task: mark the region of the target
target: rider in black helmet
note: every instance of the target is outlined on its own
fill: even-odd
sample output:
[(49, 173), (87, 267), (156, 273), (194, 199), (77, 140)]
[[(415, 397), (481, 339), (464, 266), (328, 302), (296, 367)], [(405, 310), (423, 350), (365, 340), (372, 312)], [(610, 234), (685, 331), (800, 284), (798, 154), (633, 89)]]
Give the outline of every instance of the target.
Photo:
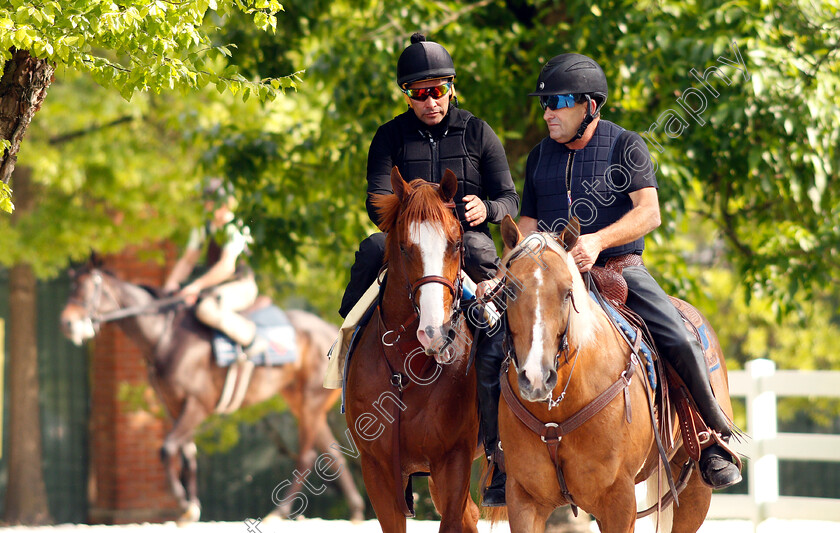
[[(438, 184), (447, 168), (452, 170), (458, 178), (458, 190), (455, 197), (456, 210), (464, 232), (465, 272), (473, 281), (478, 282), (494, 277), (499, 259), (487, 223), (499, 224), (506, 214), (515, 215), (519, 202), (502, 145), (494, 132), (486, 122), (457, 107), (454, 82), (456, 72), (452, 58), (445, 48), (415, 33), (397, 63), (397, 82), (410, 109), (380, 127), (370, 145), (367, 170), (368, 214), (375, 224), (380, 220), (370, 201), (373, 194), (391, 194), (390, 171), (395, 164), (407, 181), (418, 177)], [(479, 336), (476, 357), (479, 405), (485, 448), (489, 460), (501, 463), (501, 451), (498, 445), (499, 370), (504, 356), (502, 348), (503, 331), (499, 328)], [(384, 258), (385, 234), (375, 233), (361, 243), (340, 310), (341, 316), (345, 318), (375, 279)], [(504, 506), (504, 474), (497, 467), (482, 501), (485, 506)]]
[[(581, 221), (581, 235), (571, 253), (581, 272), (588, 272), (593, 265), (602, 266), (609, 260), (636, 265), (625, 267), (622, 272), (629, 289), (627, 305), (644, 319), (662, 356), (669, 361), (685, 382), (706, 424), (726, 442), (732, 434), (731, 424), (714, 397), (701, 344), (686, 329), (675, 307), (641, 263), (645, 235), (660, 225), (660, 218), (656, 179), (648, 150), (641, 136), (599, 117), (608, 93), (606, 77), (597, 62), (583, 55), (570, 53), (554, 57), (542, 68), (533, 96), (538, 96), (550, 134), (530, 152), (526, 166), (526, 178), (519, 226), (524, 235), (537, 230), (555, 230), (573, 215)], [(701, 477), (716, 490), (741, 481), (740, 471), (723, 445), (715, 444), (704, 449), (699, 462)]]

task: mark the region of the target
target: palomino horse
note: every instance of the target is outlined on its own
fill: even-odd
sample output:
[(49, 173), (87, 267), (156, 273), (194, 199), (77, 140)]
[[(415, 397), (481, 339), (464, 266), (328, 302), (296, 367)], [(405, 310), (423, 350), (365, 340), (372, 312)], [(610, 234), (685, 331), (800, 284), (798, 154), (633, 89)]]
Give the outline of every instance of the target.
[[(566, 229), (559, 237), (553, 234), (534, 234), (524, 239), (514, 221), (507, 217), (502, 226), (508, 280), (507, 286), (507, 314), (512, 364), (502, 376), (503, 398), (500, 404), (499, 426), (506, 459), (507, 481), (507, 508), (512, 532), (543, 532), (547, 516), (559, 505), (572, 504), (595, 516), (602, 533), (625, 533), (634, 531), (637, 512), (634, 484), (648, 480), (649, 489), (658, 484), (665, 485), (666, 468), (659, 472), (660, 450), (656, 444), (653, 412), (645, 365), (612, 325), (606, 313), (590, 297), (572, 257), (567, 253), (577, 240), (577, 231)], [(712, 491), (686, 468), (689, 478), (673, 510), (673, 532), (696, 532), (707, 514)], [(689, 466), (688, 455), (681, 447), (664, 450), (675, 479), (684, 465)], [(717, 396), (725, 413), (732, 418), (728, 392)], [(710, 342), (720, 348), (710, 326), (705, 322)], [(725, 379), (726, 370), (721, 357), (721, 371)]]
[(367, 492), (384, 533), (406, 532), (406, 517), (412, 517), (411, 474), (430, 473), (429, 489), (436, 508), (442, 517), (440, 531), (477, 531), (478, 508), (469, 495), (470, 469), (478, 444), (475, 371), (467, 365), (470, 337), (457, 311), (461, 294), (460, 275), (462, 256), (461, 231), (451, 203), (458, 186), (455, 175), (448, 169), (439, 185), (417, 179), (407, 184), (394, 166), (391, 177), (394, 194), (380, 196), (374, 200), (382, 217), (381, 229), (387, 233), (386, 256), (388, 270), (381, 300), (363, 333), (349, 365), (346, 383), (347, 421), (361, 455), (362, 470)]
[[(184, 511), (181, 522), (199, 520), (200, 506), (197, 491), (197, 465), (194, 435), (197, 428), (214, 410), (223, 394), (227, 369), (217, 366), (211, 347), (212, 330), (197, 321), (193, 313), (184, 309), (171, 313), (130, 313), (131, 309), (157, 309), (160, 301), (146, 288), (126, 282), (96, 268), (87, 268), (74, 276), (74, 288), (61, 316), (62, 331), (73, 343), (80, 344), (96, 335), (101, 317), (124, 310), (130, 314), (117, 322), (119, 326), (142, 350), (147, 360), (150, 381), (174, 422), (163, 443), (161, 455), (171, 489)], [(311, 469), (316, 456), (313, 446), (325, 451), (336, 441), (326, 421), (327, 413), (336, 400), (338, 392), (324, 389), (322, 383), (327, 363), (326, 354), (337, 332), (336, 328), (310, 313), (288, 310), (287, 315), (295, 330), (299, 358), (294, 362), (278, 367), (255, 367), (241, 406), (259, 403), (280, 392), (298, 422), (299, 453), (297, 457), (297, 468), (300, 473)], [(338, 482), (348, 501), (353, 519), (363, 520), (364, 503), (350, 475), (338, 477)], [(289, 486), (280, 502), (286, 502), (268, 515), (275, 517), (289, 516), (294, 498), (290, 496), (303, 489), (298, 482)], [(346, 467), (342, 454), (332, 453), (340, 471)]]

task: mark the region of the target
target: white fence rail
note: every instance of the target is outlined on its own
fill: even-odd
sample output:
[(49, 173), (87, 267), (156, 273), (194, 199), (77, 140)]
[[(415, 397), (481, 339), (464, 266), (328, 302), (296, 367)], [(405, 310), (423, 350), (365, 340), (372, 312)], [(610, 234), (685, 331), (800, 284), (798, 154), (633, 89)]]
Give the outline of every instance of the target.
[(747, 479), (749, 495), (716, 494), (712, 499), (708, 518), (730, 518), (751, 520), (755, 526), (766, 519), (813, 520), (840, 521), (840, 499), (779, 496), (779, 460), (806, 460), (840, 462), (840, 435), (777, 433), (777, 397), (791, 396), (840, 398), (840, 371), (796, 371), (776, 370), (773, 361), (760, 359), (749, 362), (744, 371), (729, 371), (730, 396), (746, 398), (748, 442), (735, 444), (735, 449), (750, 459)]

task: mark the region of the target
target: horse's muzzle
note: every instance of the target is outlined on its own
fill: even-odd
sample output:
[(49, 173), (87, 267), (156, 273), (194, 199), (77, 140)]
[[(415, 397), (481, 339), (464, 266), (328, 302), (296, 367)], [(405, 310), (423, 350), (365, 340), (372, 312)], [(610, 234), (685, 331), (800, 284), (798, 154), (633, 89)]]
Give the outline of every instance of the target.
[(518, 373), (518, 383), (520, 394), (523, 400), (534, 402), (540, 402), (547, 401), (551, 396), (551, 394), (557, 383), (558, 377), (556, 370), (550, 369), (546, 372), (544, 371), (535, 385), (523, 370)]

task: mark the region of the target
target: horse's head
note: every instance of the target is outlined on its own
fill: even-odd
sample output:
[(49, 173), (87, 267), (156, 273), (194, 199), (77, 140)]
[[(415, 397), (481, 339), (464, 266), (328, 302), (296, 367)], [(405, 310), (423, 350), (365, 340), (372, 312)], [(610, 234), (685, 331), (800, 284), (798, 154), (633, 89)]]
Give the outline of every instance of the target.
[(394, 194), (377, 197), (374, 201), (381, 216), (380, 228), (387, 233), (386, 260), (389, 266), (389, 276), (404, 276), (407, 296), (418, 316), (417, 338), (428, 355), (433, 355), (441, 363), (449, 362), (454, 355), (449, 345), (452, 338), (451, 319), (459, 303), (461, 293), (460, 272), (462, 257), (462, 238), (460, 225), (454, 213), (453, 198), (457, 190), (457, 177), (447, 169), (439, 185), (416, 179), (409, 184), (404, 181), (396, 167), (390, 173)]
[(96, 267), (86, 267), (72, 274), (72, 285), (71, 293), (60, 317), (62, 333), (75, 344), (79, 345), (95, 336), (98, 330), (97, 316), (118, 309), (120, 306), (111, 286), (108, 282), (110, 276)]
[(530, 401), (547, 401), (558, 381), (559, 359), (578, 349), (591, 328), (591, 315), (588, 311), (588, 299), (583, 281), (571, 256), (567, 251), (573, 247), (579, 234), (579, 227), (575, 221), (558, 234), (536, 233), (523, 237), (513, 219), (508, 216), (502, 222), (501, 231), (505, 247), (503, 263), (507, 270), (508, 281), (507, 286), (508, 297), (507, 318), (509, 337), (521, 398)]

